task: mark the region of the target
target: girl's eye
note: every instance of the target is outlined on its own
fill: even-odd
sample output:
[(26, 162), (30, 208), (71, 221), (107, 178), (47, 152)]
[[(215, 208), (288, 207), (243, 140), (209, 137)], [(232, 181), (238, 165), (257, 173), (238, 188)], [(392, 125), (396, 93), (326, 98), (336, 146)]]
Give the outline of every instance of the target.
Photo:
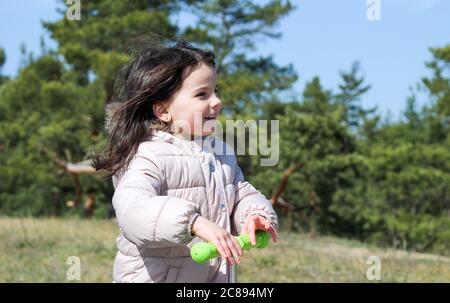
[(206, 96), (206, 93), (204, 92), (197, 94), (196, 97), (202, 97)]

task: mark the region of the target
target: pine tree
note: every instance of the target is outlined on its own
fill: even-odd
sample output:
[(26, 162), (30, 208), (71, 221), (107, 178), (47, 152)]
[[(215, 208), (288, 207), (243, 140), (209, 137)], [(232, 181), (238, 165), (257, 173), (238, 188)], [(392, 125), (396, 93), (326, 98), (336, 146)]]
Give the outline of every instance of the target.
[(336, 103), (344, 108), (344, 120), (346, 124), (354, 128), (357, 128), (362, 125), (364, 120), (367, 116), (375, 111), (375, 109), (364, 109), (361, 105), (361, 97), (369, 90), (371, 86), (364, 83), (365, 81), (364, 77), (359, 75), (360, 70), (360, 66), (359, 62), (353, 62), (350, 72), (340, 72), (341, 79), (342, 83), (339, 86), (340, 92), (335, 97)]
[(281, 67), (274, 62), (272, 56), (254, 56), (250, 55), (256, 50), (256, 42), (266, 38), (279, 38), (281, 34), (275, 31), (275, 27), (285, 15), (294, 9), (293, 5), (288, 1), (272, 0), (262, 5), (249, 0), (214, 0), (212, 1), (196, 1), (191, 4), (190, 11), (197, 16), (196, 26), (187, 26), (182, 35), (202, 46), (212, 48), (217, 56), (217, 71), (219, 75), (219, 84), (223, 105), (223, 114), (235, 117), (240, 116), (245, 118), (263, 115), (262, 109), (264, 104), (272, 101), (277, 98), (277, 93), (289, 89), (297, 77), (292, 65)]
[(2, 74), (2, 70), (4, 63), (5, 65), (6, 59), (6, 54), (3, 48), (0, 47), (0, 87), (8, 78)]

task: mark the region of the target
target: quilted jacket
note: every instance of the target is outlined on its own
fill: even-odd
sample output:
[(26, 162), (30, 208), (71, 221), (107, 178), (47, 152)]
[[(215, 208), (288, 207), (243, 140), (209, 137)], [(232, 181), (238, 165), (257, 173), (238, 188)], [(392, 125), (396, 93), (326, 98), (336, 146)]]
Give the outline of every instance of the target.
[(226, 282), (228, 273), (225, 259), (219, 257), (203, 264), (197, 264), (190, 258), (190, 248), (196, 243), (203, 240), (191, 234), (192, 223), (200, 215), (222, 227), (234, 235), (238, 235), (246, 219), (252, 215), (260, 215), (270, 220), (272, 225), (277, 228), (277, 216), (268, 200), (245, 179), (237, 163), (235, 155), (231, 147), (212, 135), (207, 136), (200, 140), (185, 140), (162, 131), (156, 131), (140, 144), (136, 153), (125, 171), (113, 177), (114, 192), (113, 203), (120, 231), (116, 242), (118, 251), (115, 259), (113, 271), (113, 282)]

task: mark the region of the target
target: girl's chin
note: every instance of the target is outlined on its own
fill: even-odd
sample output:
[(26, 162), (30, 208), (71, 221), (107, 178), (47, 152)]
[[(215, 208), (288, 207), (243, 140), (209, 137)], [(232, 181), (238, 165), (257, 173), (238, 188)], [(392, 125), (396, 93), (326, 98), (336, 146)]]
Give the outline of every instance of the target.
[(203, 136), (208, 136), (212, 134), (214, 132), (210, 131), (206, 131), (202, 132), (202, 134), (196, 135), (197, 137), (201, 136), (205, 137)]
[(217, 120), (213, 119), (215, 120), (207, 120), (205, 124), (203, 125), (202, 130), (202, 131), (204, 135), (213, 133), (217, 127)]

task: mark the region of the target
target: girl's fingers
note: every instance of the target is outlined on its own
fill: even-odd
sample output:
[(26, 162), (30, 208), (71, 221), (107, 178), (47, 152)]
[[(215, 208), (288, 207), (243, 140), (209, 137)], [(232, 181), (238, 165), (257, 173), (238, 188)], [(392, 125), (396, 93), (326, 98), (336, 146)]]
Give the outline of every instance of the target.
[(243, 251), (238, 241), (235, 237), (232, 237), (234, 246), (236, 249), (240, 257), (241, 256), (243, 255)]
[(217, 241), (214, 243), (217, 249), (217, 250), (222, 257), (227, 258), (226, 252), (225, 251), (221, 243), (219, 242), (221, 241)]
[(268, 230), (266, 231), (269, 232), (271, 234), (273, 242), (277, 242), (278, 235), (276, 230), (271, 226), (272, 227)]
[(256, 245), (256, 241), (255, 230), (256, 230), (255, 225), (252, 220), (252, 222), (249, 223), (248, 229), (248, 233), (250, 237), (250, 240), (252, 245)]
[(278, 237), (277, 232), (273, 227), (269, 230), (269, 232), (272, 236), (272, 238), (273, 242), (277, 242), (277, 235)]
[(235, 239), (230, 237), (227, 241), (229, 247), (232, 253), (234, 260), (236, 263), (240, 263), (240, 255), (238, 250), (234, 242), (236, 241)]
[(229, 261), (229, 263), (234, 264), (233, 259), (234, 261), (233, 255), (227, 242), (227, 239), (221, 239), (222, 246), (224, 249), (226, 256), (226, 257)]
[(262, 230), (267, 232), (270, 233), (272, 238), (273, 242), (277, 242), (278, 238), (278, 235), (276, 229), (272, 226), (271, 222), (263, 217), (259, 216), (253, 216), (255, 217), (250, 217), (249, 219), (243, 227), (241, 234), (249, 234), (251, 243), (253, 245), (257, 244), (256, 243), (256, 238), (255, 234), (256, 230)]
[(271, 225), (269, 220), (266, 219), (262, 217), (256, 217), (258, 218), (257, 223), (258, 227), (264, 228), (265, 229), (269, 229)]
[(273, 226), (272, 226), (268, 220), (265, 220), (264, 227), (265, 227), (265, 231), (269, 232), (271, 234), (273, 242), (276, 242), (277, 240), (277, 232)]
[(253, 229), (255, 229), (255, 224), (257, 224), (256, 218), (257, 220), (258, 216), (249, 216), (251, 217), (247, 218), (245, 223), (241, 231), (241, 234), (250, 234), (251, 228), (250, 230), (250, 226), (253, 226)]
[(272, 226), (270, 221), (262, 217), (260, 217), (258, 216), (255, 220), (256, 229), (259, 230), (263, 230), (270, 233), (272, 237), (273, 242), (276, 242), (277, 240), (277, 233), (274, 227)]
[(245, 253), (244, 252), (242, 249), (241, 245), (240, 245), (238, 240), (237, 239), (233, 237), (234, 241), (234, 245), (236, 246), (238, 253), (239, 251), (239, 256), (241, 256)]

